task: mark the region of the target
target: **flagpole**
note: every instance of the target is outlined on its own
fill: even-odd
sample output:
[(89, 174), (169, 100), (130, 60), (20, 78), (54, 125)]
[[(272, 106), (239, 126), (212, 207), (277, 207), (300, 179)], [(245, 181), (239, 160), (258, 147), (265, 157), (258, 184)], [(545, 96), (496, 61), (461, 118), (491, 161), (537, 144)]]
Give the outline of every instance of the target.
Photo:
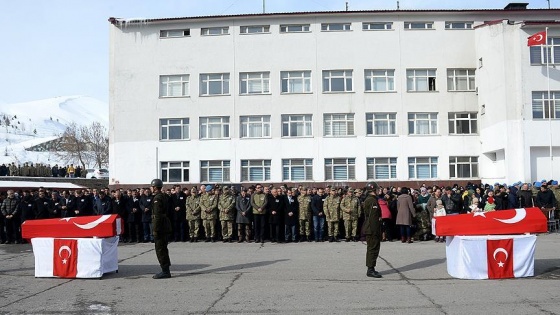
[(549, 68), (549, 59), (550, 59), (548, 46), (548, 26), (545, 29), (545, 46), (546, 64), (547, 86), (547, 97), (549, 105), (549, 127), (550, 141), (549, 145), (550, 165), (550, 178), (554, 178), (554, 168), (553, 157), (552, 124), (552, 116), (555, 112), (555, 102), (553, 102), (551, 98)]

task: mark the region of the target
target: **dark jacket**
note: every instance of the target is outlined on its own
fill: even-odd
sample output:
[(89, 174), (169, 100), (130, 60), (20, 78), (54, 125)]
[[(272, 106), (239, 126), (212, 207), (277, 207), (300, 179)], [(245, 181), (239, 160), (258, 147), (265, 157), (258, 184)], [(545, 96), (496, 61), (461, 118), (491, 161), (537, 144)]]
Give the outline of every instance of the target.
[(368, 195), (364, 202), (364, 211), (365, 221), (363, 227), (362, 234), (367, 235), (375, 235), (379, 237), (381, 234), (381, 220), (380, 222), (381, 214), (381, 210), (378, 205), (377, 197), (372, 195)]
[(74, 210), (78, 210), (80, 212), (76, 215), (79, 216), (88, 216), (93, 215), (93, 206), (90, 198), (84, 195), (80, 195), (82, 196), (76, 196), (74, 200), (76, 205), (74, 209)]
[(311, 202), (311, 207), (313, 215), (313, 216), (317, 216), (321, 213), (324, 217), (323, 208), (323, 204), (328, 194), (324, 194), (321, 196), (317, 194), (312, 197)]
[[(298, 199), (294, 196), (290, 197), (286, 196), (288, 197), (285, 197), (286, 206), (285, 217), (285, 225), (290, 226), (295, 226), (297, 223), (299, 218), (298, 209), (299, 211), (299, 206)], [(290, 213), (292, 213), (291, 217)]]
[(553, 193), (550, 189), (545, 189), (547, 190), (543, 191), (542, 190), (538, 192), (535, 200), (535, 204), (537, 207), (544, 208), (550, 208), (555, 207), (557, 202), (555, 197)]
[(49, 215), (50, 218), (60, 218), (61, 216), (60, 202), (60, 198), (56, 197), (58, 198), (54, 199), (50, 198), (49, 201), (48, 207)]
[(48, 199), (44, 197), (42, 198), (37, 198), (34, 203), (33, 206), (33, 211), (35, 215), (35, 219), (45, 219), (49, 218), (49, 199)]
[(518, 192), (519, 206), (521, 208), (526, 208), (533, 207), (534, 205), (532, 194), (533, 193), (529, 190), (521, 190)]
[[(177, 222), (180, 221), (185, 221), (186, 219), (186, 195), (182, 192), (178, 192), (180, 193), (175, 193), (171, 195), (170, 199), (171, 203), (173, 216), (172, 217), (173, 221)], [(175, 210), (176, 207), (180, 207), (178, 211)]]
[[(285, 197), (281, 195), (277, 195), (275, 198), (271, 193), (268, 197), (267, 209), (267, 213), (269, 213), (269, 224), (281, 224), (283, 223), (285, 208)], [(273, 214), (274, 211), (277, 214)]]
[(10, 215), (17, 216), (20, 212), (19, 206), (20, 202), (19, 199), (14, 196), (13, 198), (6, 198), (2, 203), (1, 208), (1, 212), (3, 216)]
[(153, 199), (153, 195), (147, 195), (143, 194), (140, 199), (140, 207), (142, 214), (142, 222), (144, 223), (148, 223), (152, 222), (152, 217), (151, 219), (152, 213), (151, 206)]
[(495, 200), (496, 206), (495, 210), (504, 210), (512, 208), (509, 205), (508, 198), (509, 200), (508, 194), (505, 192), (500, 192), (496, 194), (495, 194), (494, 198)]
[(114, 214), (118, 214), (126, 223), (127, 219), (127, 215), (126, 208), (127, 197), (123, 195), (120, 195), (117, 199), (117, 197), (112, 198), (112, 213)]
[(34, 203), (34, 198), (32, 195), (28, 195), (23, 197), (20, 203), (21, 215), (21, 221), (23, 222), (26, 220), (35, 219), (35, 215), (33, 207)]
[(112, 203), (111, 198), (106, 195), (101, 198), (95, 198), (95, 203), (93, 206), (95, 215), (104, 215), (113, 214)]
[(519, 200), (518, 196), (519, 190), (515, 187), (510, 187), (510, 192), (508, 195), (508, 205), (510, 209), (520, 208), (519, 207)]
[[(73, 217), (76, 215), (74, 211), (76, 206), (76, 204), (75, 200), (73, 196), (68, 196), (68, 200), (63, 197), (60, 200), (59, 205), (61, 209), (61, 215), (63, 218), (66, 217)], [(64, 210), (63, 207), (67, 207)]]
[[(140, 199), (137, 197), (131, 196), (133, 197), (128, 198), (127, 201), (126, 206), (126, 210), (128, 214), (127, 222), (130, 223), (141, 223), (142, 219), (142, 211), (140, 207)], [(134, 209), (136, 209), (136, 212), (134, 212)]]
[(252, 211), (251, 200), (250, 195), (247, 194), (244, 198), (240, 195), (239, 195), (236, 200), (236, 206), (237, 212), (236, 223), (241, 224), (250, 224), (252, 221)]

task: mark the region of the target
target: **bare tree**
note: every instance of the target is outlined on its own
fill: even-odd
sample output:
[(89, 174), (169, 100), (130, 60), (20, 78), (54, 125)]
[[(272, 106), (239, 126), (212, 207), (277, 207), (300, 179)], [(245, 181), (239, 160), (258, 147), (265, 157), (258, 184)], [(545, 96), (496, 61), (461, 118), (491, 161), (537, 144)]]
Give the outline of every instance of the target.
[(93, 122), (91, 125), (82, 127), (81, 132), (82, 137), (83, 141), (87, 144), (88, 149), (92, 155), (94, 161), (96, 166), (100, 168), (108, 163), (109, 155), (109, 147), (108, 130), (102, 125), (98, 122)]
[(73, 163), (74, 161), (78, 161), (83, 166), (84, 170), (91, 160), (91, 156), (88, 152), (88, 148), (87, 143), (84, 142), (82, 136), (82, 131), (85, 127), (80, 127), (75, 123), (73, 122), (69, 125), (68, 125), (61, 137), (60, 144), (60, 148), (56, 155), (61, 158), (67, 163)]

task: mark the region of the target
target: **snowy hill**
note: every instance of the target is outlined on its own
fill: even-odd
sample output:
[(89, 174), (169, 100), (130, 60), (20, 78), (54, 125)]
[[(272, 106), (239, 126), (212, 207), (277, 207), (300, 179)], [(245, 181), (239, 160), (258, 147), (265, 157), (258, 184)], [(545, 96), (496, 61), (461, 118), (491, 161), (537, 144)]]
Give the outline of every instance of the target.
[(16, 162), (16, 164), (27, 162), (49, 164), (62, 164), (53, 153), (45, 152), (32, 152), (25, 149), (41, 143), (53, 140), (63, 133), (67, 126), (73, 122), (79, 125), (89, 125), (93, 122), (99, 122), (108, 129), (109, 125), (108, 104), (87, 96), (65, 96), (23, 103), (9, 104), (0, 104), (0, 164)]

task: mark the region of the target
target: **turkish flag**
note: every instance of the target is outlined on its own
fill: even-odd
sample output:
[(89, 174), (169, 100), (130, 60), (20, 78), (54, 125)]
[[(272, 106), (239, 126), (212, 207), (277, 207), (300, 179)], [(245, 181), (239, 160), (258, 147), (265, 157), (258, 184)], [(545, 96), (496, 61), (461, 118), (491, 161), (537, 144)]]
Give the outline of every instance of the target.
[(514, 240), (510, 238), (510, 239), (487, 240), (487, 256), (488, 278), (491, 279), (514, 278), (514, 259), (513, 246)]
[(528, 46), (543, 45), (546, 43), (546, 32), (543, 31), (535, 34), (529, 37), (528, 38), (528, 42), (527, 44)]
[(78, 239), (54, 239), (53, 254), (53, 275), (57, 277), (66, 278), (76, 278), (78, 267)]

